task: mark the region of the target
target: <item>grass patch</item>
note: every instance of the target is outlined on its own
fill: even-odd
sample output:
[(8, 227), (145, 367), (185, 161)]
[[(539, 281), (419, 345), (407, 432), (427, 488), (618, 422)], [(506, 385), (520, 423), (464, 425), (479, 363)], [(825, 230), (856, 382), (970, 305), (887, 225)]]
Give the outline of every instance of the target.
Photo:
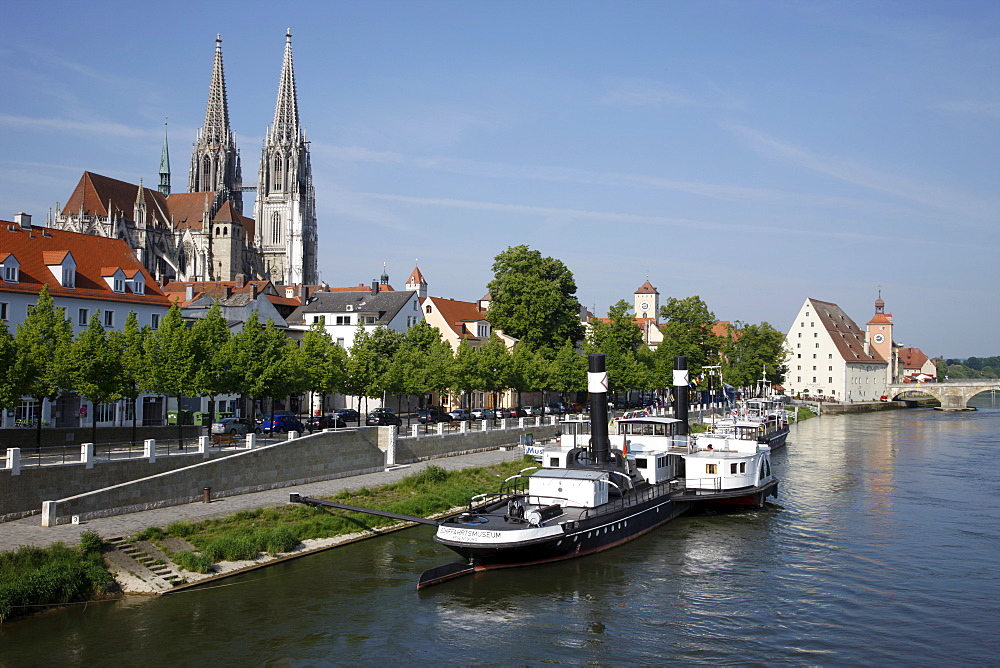
[(818, 416), (817, 414), (809, 408), (804, 406), (799, 406), (795, 408), (797, 412), (796, 420), (801, 420), (810, 418)]
[(107, 593), (114, 581), (111, 575), (104, 566), (100, 553), (102, 543), (98, 535), (84, 539), (86, 545), (78, 549), (68, 548), (59, 543), (48, 548), (22, 547), (15, 551), (0, 552), (0, 622), (27, 616), (46, 607), (87, 600), (95, 596)]
[[(228, 517), (192, 523), (180, 522), (170, 525), (156, 537), (171, 536), (184, 539), (196, 548), (199, 553), (181, 552), (171, 555), (174, 562), (186, 570), (205, 574), (218, 561), (250, 560), (262, 553), (273, 555), (288, 552), (304, 540), (339, 536), (396, 524), (397, 520), (367, 514), (297, 505), (240, 511)], [(452, 472), (433, 465), (390, 485), (342, 492), (331, 498), (344, 503), (404, 514), (425, 517), (465, 505), (471, 496), (478, 493), (498, 490), (502, 480), (535, 462), (526, 460)]]

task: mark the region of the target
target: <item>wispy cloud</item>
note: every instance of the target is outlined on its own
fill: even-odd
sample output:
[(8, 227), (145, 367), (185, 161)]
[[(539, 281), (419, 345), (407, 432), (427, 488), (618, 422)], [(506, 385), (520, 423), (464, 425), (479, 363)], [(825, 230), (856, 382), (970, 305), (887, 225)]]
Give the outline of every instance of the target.
[(991, 118), (1000, 118), (1000, 100), (965, 99), (963, 100), (953, 100), (940, 102), (932, 107), (934, 108), (953, 113)]
[(909, 202), (932, 207), (940, 210), (983, 219), (992, 218), (1000, 207), (1000, 202), (990, 201), (940, 185), (920, 182), (875, 169), (851, 160), (816, 155), (798, 147), (739, 124), (728, 124), (728, 129), (745, 141), (748, 146), (762, 154), (821, 174), (874, 191), (885, 193)]
[(137, 128), (119, 123), (104, 121), (87, 121), (62, 118), (36, 118), (6, 114), (0, 114), (0, 125), (16, 128), (24, 128), (53, 130), (89, 134), (96, 134), (126, 137), (144, 138), (158, 136), (159, 130), (154, 130), (148, 127)]
[(719, 232), (787, 235), (885, 242), (893, 241), (894, 237), (854, 232), (843, 229), (813, 229), (803, 226), (792, 228), (758, 225), (723, 223), (705, 220), (603, 211), (538, 206), (446, 198), (433, 198), (369, 192), (355, 194), (375, 200), (422, 206), (528, 215), (544, 218), (548, 221), (562, 221), (585, 220), (608, 223), (692, 229), (703, 232), (708, 231)]
[(668, 190), (727, 202), (792, 202), (810, 205), (836, 206), (850, 208), (871, 208), (872, 203), (827, 195), (803, 194), (769, 188), (750, 187), (701, 181), (682, 180), (653, 176), (615, 172), (603, 172), (546, 165), (518, 165), (445, 157), (408, 156), (399, 152), (378, 151), (356, 146), (335, 146), (313, 143), (314, 155), (347, 162), (388, 163), (411, 166), (420, 169), (464, 176), (573, 184), (604, 187), (635, 187)]
[(682, 91), (677, 88), (658, 81), (638, 78), (626, 78), (611, 83), (599, 99), (600, 103), (611, 106), (667, 108), (676, 107), (690, 107), (720, 109), (729, 109), (742, 108), (742, 103), (730, 97), (713, 85), (710, 94), (693, 95)]

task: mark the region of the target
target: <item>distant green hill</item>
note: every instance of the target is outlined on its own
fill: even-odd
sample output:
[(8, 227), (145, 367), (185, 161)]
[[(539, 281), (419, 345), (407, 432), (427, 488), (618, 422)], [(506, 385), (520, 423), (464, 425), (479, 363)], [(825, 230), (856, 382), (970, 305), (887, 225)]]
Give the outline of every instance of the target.
[(1000, 377), (1000, 355), (990, 357), (970, 357), (966, 359), (946, 359), (938, 357), (933, 359), (938, 371), (938, 378), (942, 380), (946, 379), (960, 379), (967, 378), (971, 379), (982, 378), (992, 379)]

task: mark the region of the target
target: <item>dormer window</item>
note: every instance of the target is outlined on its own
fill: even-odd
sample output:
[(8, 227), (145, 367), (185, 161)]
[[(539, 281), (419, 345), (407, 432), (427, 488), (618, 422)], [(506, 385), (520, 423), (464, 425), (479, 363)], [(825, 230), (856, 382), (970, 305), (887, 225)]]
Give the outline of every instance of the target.
[(13, 254), (8, 253), (6, 254), (0, 254), (0, 267), (2, 267), (2, 276), (4, 281), (14, 283), (19, 282), (19, 263)]
[(140, 274), (137, 273), (135, 277), (131, 281), (133, 293), (137, 295), (145, 295), (145, 284), (144, 277)]
[(119, 267), (106, 267), (102, 269), (101, 274), (108, 286), (116, 293), (124, 293), (126, 288), (127, 277), (124, 271)]
[(76, 268), (76, 263), (71, 253), (67, 251), (43, 251), (43, 261), (52, 274), (63, 288), (75, 288)]

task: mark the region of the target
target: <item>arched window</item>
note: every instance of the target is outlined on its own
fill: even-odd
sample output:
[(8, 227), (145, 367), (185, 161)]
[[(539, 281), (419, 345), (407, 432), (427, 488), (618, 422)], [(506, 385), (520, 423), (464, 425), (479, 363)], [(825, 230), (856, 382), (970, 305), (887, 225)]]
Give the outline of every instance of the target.
[(277, 212), (272, 213), (271, 226), (271, 244), (277, 244), (281, 243), (281, 215)]
[(274, 161), (274, 177), (273, 181), (275, 190), (282, 190), (282, 162), (280, 157), (276, 157)]
[(432, 314), (432, 307), (429, 305), (427, 305), (426, 308), (426, 313), (430, 314), (431, 312)]
[(211, 189), (210, 181), (211, 177), (211, 158), (206, 154), (203, 159), (202, 179), (200, 184), (198, 184), (201, 191), (207, 191)]
[(223, 227), (222, 231), (223, 235), (224, 236), (228, 236), (228, 229), (227, 227)]

